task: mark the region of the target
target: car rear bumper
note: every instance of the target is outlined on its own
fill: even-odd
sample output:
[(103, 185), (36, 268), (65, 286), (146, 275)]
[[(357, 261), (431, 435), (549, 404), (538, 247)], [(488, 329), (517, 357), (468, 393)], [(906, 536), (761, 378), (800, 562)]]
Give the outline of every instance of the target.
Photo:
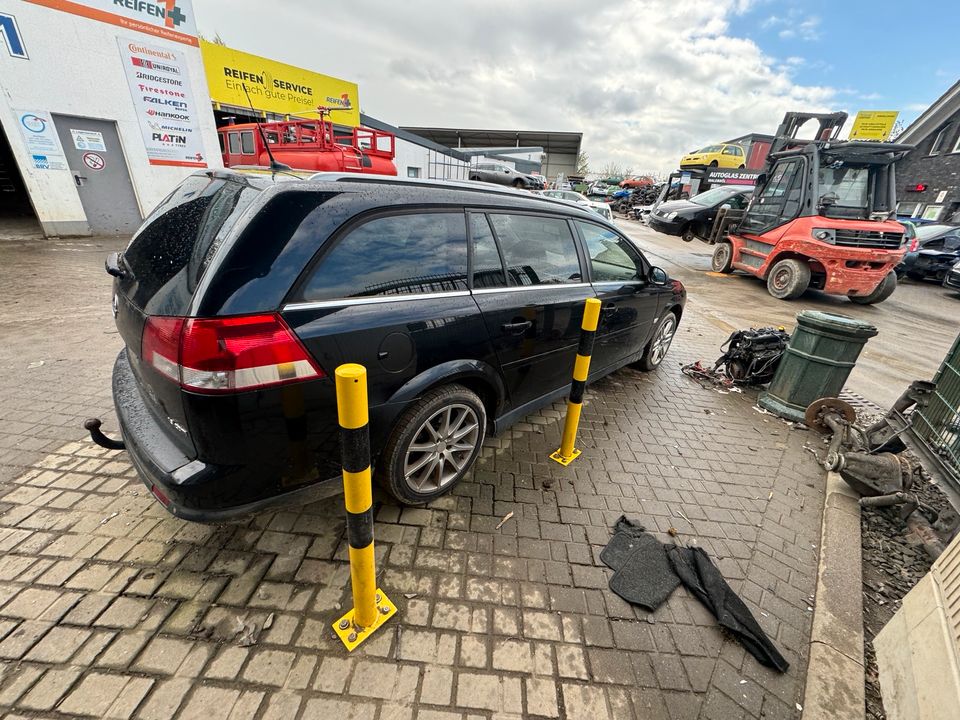
[(202, 522), (219, 522), (255, 513), (268, 508), (305, 502), (336, 493), (340, 489), (337, 482), (314, 482), (308, 485), (300, 485), (283, 492), (275, 492), (275, 480), (264, 476), (262, 467), (211, 464), (186, 456), (173, 442), (156, 417), (144, 403), (139, 386), (128, 361), (127, 351), (123, 349), (118, 356), (113, 369), (112, 384), (115, 407), (126, 450), (141, 479), (157, 500), (173, 515), (184, 520)]

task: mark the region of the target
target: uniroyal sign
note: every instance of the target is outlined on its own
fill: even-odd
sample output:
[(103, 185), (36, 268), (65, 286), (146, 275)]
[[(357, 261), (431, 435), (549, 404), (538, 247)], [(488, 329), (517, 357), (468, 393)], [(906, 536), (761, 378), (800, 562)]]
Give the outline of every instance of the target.
[(25, 0), (30, 3), (115, 25), (128, 30), (137, 31), (194, 46), (198, 46), (197, 31), (191, 0)]

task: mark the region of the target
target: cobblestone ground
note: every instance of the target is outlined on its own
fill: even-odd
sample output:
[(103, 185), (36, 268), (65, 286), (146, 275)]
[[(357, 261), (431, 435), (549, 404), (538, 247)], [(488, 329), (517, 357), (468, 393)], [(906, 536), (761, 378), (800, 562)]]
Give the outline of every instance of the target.
[[(803, 689), (816, 570), (823, 481), (811, 455), (801, 449), (808, 435), (754, 409), (750, 397), (703, 389), (679, 373), (679, 362), (714, 357), (724, 336), (690, 309), (665, 366), (651, 375), (625, 369), (589, 389), (581, 430), (583, 456), (567, 469), (547, 460), (559, 441), (560, 405), (532, 416), (499, 439), (490, 439), (475, 472), (450, 495), (423, 509), (401, 508), (378, 494), (375, 527), (381, 585), (399, 607), (399, 614), (354, 653), (347, 655), (329, 626), (349, 604), (342, 498), (259, 516), (241, 525), (205, 526), (176, 521), (149, 497), (125, 457), (82, 440), (78, 424), (86, 414), (109, 409), (109, 368), (119, 341), (111, 332), (108, 286), (99, 273), (109, 242), (57, 243), (23, 241), (0, 245), (0, 356), (4, 373), (0, 383), (0, 468), (0, 705), (11, 717), (198, 718), (335, 718), (453, 720), (457, 718), (794, 718)], [(614, 521), (624, 512), (661, 536), (705, 547), (793, 666), (785, 676), (766, 670), (716, 627), (713, 617), (681, 588), (654, 614), (633, 608), (607, 590), (609, 572), (598, 559)]]

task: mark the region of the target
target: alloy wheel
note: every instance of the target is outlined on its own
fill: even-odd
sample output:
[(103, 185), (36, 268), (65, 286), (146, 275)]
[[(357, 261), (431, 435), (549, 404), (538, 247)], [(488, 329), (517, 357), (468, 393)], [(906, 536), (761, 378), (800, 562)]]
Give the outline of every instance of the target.
[(676, 330), (676, 319), (671, 312), (658, 329), (651, 348), (650, 359), (654, 365), (658, 365), (664, 358), (670, 346)]
[(480, 422), (474, 410), (466, 404), (452, 404), (440, 409), (426, 419), (414, 434), (404, 459), (404, 478), (409, 486), (421, 492), (435, 491), (453, 482), (465, 468), (480, 440)]

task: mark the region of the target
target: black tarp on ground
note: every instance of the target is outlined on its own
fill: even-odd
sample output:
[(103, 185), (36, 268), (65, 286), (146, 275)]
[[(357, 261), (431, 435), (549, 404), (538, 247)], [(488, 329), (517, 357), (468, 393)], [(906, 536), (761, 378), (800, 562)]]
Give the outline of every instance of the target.
[(637, 523), (622, 516), (614, 526), (615, 535), (601, 553), (601, 560), (615, 571), (609, 583), (610, 589), (626, 600), (652, 611), (665, 601), (676, 587), (682, 583), (713, 613), (720, 625), (730, 631), (759, 662), (784, 673), (790, 666), (763, 631), (745, 604), (730, 587), (702, 548), (694, 547), (690, 548), (663, 544)]

